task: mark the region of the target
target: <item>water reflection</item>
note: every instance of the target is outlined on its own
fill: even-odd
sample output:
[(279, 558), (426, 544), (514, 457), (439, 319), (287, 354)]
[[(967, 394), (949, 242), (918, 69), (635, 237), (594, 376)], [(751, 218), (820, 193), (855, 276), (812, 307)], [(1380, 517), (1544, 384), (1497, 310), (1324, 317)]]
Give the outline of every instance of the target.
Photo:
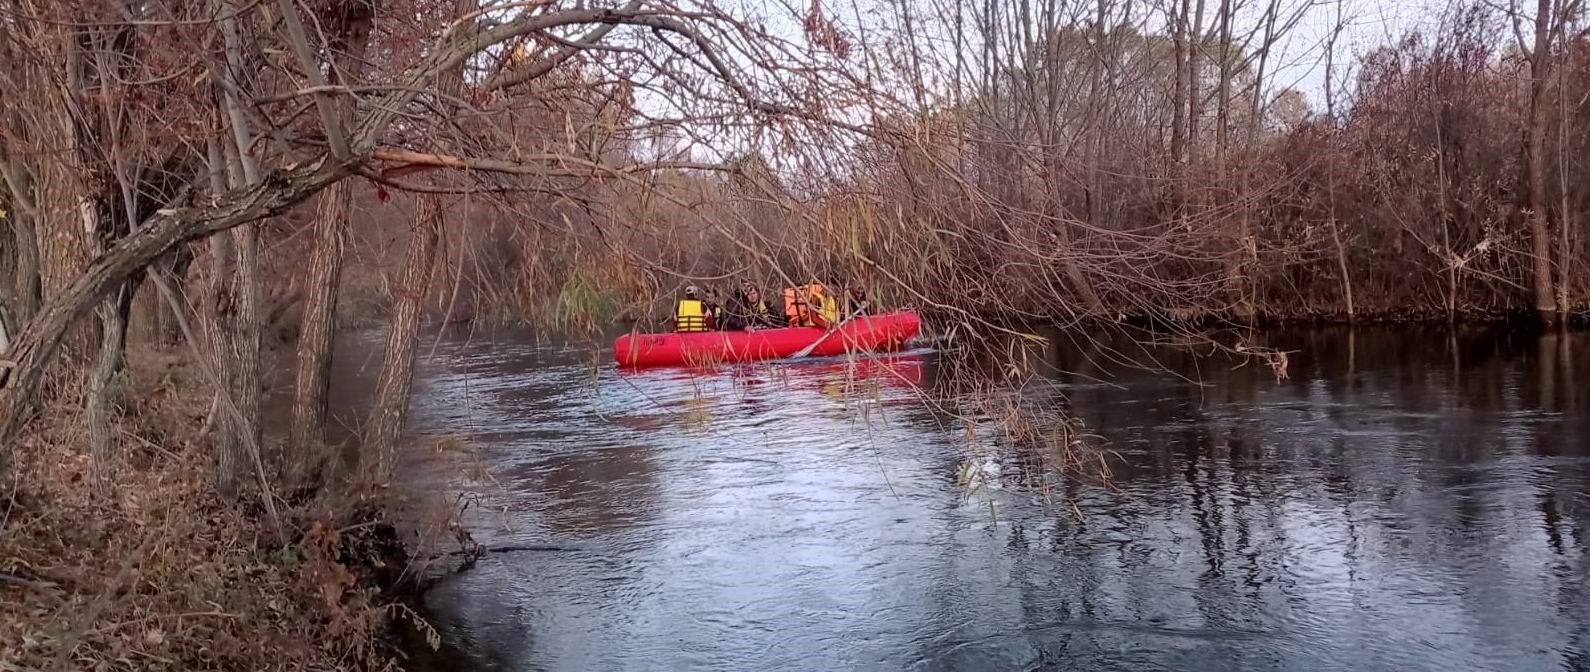
[[(933, 361), (918, 354), (870, 363), (819, 361), (787, 366), (625, 374), (593, 365), (588, 351), (504, 340), (442, 343), (425, 369), (415, 415), (419, 432), (466, 436), (479, 447), (497, 482), (468, 479), (444, 457), (417, 455), (405, 469), (416, 487), (469, 488), (485, 503), (469, 521), (485, 544), (557, 542), (570, 550), (498, 555), (428, 594), (427, 607), (450, 641), (449, 666), (463, 657), (482, 669), (544, 670), (633, 669), (1131, 669), (1590, 669), (1588, 557), (1590, 553), (1590, 411), (1582, 334), (1396, 329), (1337, 329), (1254, 334), (1251, 343), (1291, 351), (1289, 378), (1230, 359), (1172, 349), (1145, 350), (1124, 340), (1057, 342), (1041, 355), (1058, 372), (1028, 392), (1064, 404), (1123, 454), (1111, 486), (1061, 479), (1056, 491), (1076, 509), (1021, 488), (983, 488), (969, 495), (956, 478), (980, 433), (914, 395), (913, 385), (942, 386)], [(1014, 459), (992, 459), (977, 469), (1010, 469)], [(1120, 366), (1153, 359), (1162, 372)]]

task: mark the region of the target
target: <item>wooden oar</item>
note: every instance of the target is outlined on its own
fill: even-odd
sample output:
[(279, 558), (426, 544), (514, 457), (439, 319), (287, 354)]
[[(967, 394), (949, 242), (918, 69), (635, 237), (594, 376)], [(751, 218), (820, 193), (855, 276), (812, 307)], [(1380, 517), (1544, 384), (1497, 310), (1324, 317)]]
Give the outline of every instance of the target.
[(817, 345), (821, 343), (834, 333), (841, 327), (856, 317), (862, 315), (862, 311), (859, 310), (846, 316), (838, 322), (830, 327), (824, 334), (809, 345), (801, 350), (789, 356), (788, 359), (798, 359), (806, 357), (814, 350)]

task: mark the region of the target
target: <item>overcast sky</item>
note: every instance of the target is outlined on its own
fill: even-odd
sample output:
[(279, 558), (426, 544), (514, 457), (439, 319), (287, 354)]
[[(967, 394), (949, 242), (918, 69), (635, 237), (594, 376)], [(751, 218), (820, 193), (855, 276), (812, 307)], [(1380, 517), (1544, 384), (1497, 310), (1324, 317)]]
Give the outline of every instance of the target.
[[(1356, 57), (1396, 40), (1410, 29), (1434, 29), (1444, 11), (1457, 3), (1447, 0), (1339, 0), (1339, 7), (1345, 27), (1336, 46), (1338, 66), (1355, 61)], [(1337, 1), (1322, 0), (1299, 25), (1294, 35), (1285, 45), (1284, 67), (1277, 70), (1274, 87), (1294, 86), (1304, 92), (1317, 110), (1324, 107), (1325, 75), (1324, 44), (1337, 20)], [(1338, 71), (1336, 77), (1339, 86), (1345, 73)]]

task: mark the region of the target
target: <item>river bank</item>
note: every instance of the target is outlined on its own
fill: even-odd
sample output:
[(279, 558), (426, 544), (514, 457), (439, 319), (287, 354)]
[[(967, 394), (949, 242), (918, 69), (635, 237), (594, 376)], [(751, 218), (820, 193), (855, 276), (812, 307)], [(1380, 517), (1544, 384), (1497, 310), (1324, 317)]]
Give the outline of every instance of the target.
[[(416, 582), (407, 575), (410, 548), (389, 520), (393, 501), (384, 488), (352, 482), (338, 490), (307, 498), (282, 491), (278, 473), (269, 474), (287, 539), (279, 539), (267, 513), (257, 503), (258, 481), (244, 492), (248, 507), (220, 500), (211, 483), (214, 459), (203, 427), (210, 398), (201, 376), (179, 355), (134, 348), (129, 373), (116, 392), (122, 450), (115, 465), (96, 465), (85, 452), (81, 410), (59, 405), (47, 408), (33, 431), (21, 439), (13, 495), (0, 509), (0, 658), (4, 669), (206, 669), (215, 670), (386, 669), (395, 658), (393, 623), (417, 623), (407, 606)], [(96, 480), (113, 474), (114, 487), (96, 487)]]

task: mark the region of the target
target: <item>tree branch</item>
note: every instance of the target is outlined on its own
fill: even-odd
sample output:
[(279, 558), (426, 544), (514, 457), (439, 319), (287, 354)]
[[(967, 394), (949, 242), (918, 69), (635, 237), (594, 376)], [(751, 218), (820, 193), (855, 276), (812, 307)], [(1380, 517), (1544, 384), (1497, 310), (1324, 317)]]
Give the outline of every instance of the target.
[(312, 95), (333, 157), (339, 160), (349, 158), (349, 148), (337, 113), (331, 97), (321, 90), (327, 86), (327, 81), (318, 64), (309, 45), (306, 31), (298, 13), (295, 0), (278, 0), (278, 8), (282, 12), (290, 43), (300, 64), (315, 91)]
[(527, 154), (528, 161), (512, 161), (417, 152), (392, 148), (381, 148), (372, 152), (371, 159), (403, 164), (396, 167), (381, 170), (379, 175), (386, 180), (421, 171), (435, 169), (456, 169), (522, 175), (557, 177), (603, 175), (618, 175), (655, 170), (697, 170), (736, 173), (738, 169), (733, 166), (713, 163), (681, 161), (663, 161), (622, 165), (610, 165), (562, 154)]
[[(553, 69), (578, 53), (595, 45), (616, 27), (617, 23), (608, 23), (597, 27), (576, 40), (564, 42), (564, 46), (548, 57), (539, 60), (522, 70), (504, 75), (500, 74), (487, 82), (483, 88), (488, 92), (493, 92), (518, 85), (542, 77)], [(620, 11), (637, 11), (641, 4), (640, 0), (631, 0)]]

